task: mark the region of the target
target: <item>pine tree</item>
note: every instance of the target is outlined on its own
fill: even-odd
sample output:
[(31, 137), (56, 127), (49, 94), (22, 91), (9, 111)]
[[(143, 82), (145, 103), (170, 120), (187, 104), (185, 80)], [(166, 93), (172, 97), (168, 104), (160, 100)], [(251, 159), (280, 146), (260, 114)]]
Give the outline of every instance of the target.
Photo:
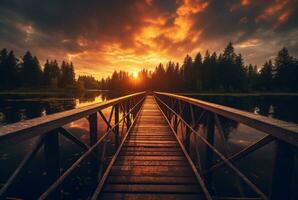
[(277, 58), (276, 56), (275, 61), (274, 79), (275, 87), (280, 89), (281, 90), (289, 90), (293, 81), (294, 79), (295, 81), (295, 74), (293, 74), (294, 70), (294, 60), (292, 56), (290, 56), (288, 51), (285, 47), (278, 52)]
[(16, 87), (20, 84), (18, 78), (17, 64), (18, 61), (15, 56), (13, 51), (8, 52), (6, 49), (3, 49), (0, 53), (0, 89), (11, 89)]
[(8, 79), (7, 72), (7, 67), (6, 63), (8, 55), (8, 53), (7, 49), (2, 49), (0, 53), (0, 89), (7, 89), (7, 77)]
[(50, 62), (47, 60), (44, 66), (43, 78), (43, 82), (45, 86), (52, 88), (57, 88), (58, 86), (58, 81), (60, 77), (60, 70), (58, 64), (56, 60)]
[(184, 89), (189, 90), (191, 89), (194, 81), (193, 70), (192, 71), (193, 67), (192, 64), (193, 66), (192, 58), (188, 55), (186, 55), (186, 56), (183, 63), (182, 68), (183, 72), (184, 88)]
[(273, 88), (273, 65), (271, 60), (270, 59), (267, 63), (267, 60), (263, 66), (263, 67), (260, 71), (259, 79), (258, 88), (264, 91), (271, 91)]
[(63, 61), (61, 65), (61, 74), (59, 83), (59, 87), (63, 88), (68, 87), (73, 87), (75, 84), (75, 74), (73, 65), (71, 62), (70, 64), (64, 61)]
[(195, 85), (194, 86), (196, 90), (201, 91), (202, 89), (202, 78), (203, 80), (202, 73), (202, 63), (203, 65), (202, 56), (200, 52), (196, 55), (196, 56), (194, 60), (193, 66), (194, 70), (195, 81)]
[(24, 85), (24, 86), (35, 87), (40, 85), (42, 78), (42, 71), (38, 60), (37, 57), (33, 57), (31, 53), (29, 51), (23, 56), (22, 61), (22, 77)]

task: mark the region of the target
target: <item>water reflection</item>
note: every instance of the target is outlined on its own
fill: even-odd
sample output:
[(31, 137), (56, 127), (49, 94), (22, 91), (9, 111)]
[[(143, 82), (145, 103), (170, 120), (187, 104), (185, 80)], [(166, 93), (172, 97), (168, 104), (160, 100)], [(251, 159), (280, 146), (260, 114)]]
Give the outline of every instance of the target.
[[(121, 95), (122, 94), (102, 93), (89, 93), (74, 97), (11, 97), (0, 98), (0, 125), (6, 124), (50, 114), (84, 106), (94, 103), (102, 102)], [(298, 100), (297, 96), (247, 96), (243, 97), (231, 96), (195, 96), (197, 98), (245, 110), (259, 114), (284, 120), (298, 123), (297, 115), (298, 111), (297, 104)], [(269, 194), (270, 177), (272, 170), (272, 164), (275, 144), (271, 143), (241, 160), (237, 161), (235, 165), (240, 169), (264, 191)], [(31, 199), (35, 199), (41, 191), (44, 191), (47, 186), (45, 171), (43, 149), (41, 149), (38, 155), (18, 182), (9, 193), (13, 196)], [(265, 134), (247, 126), (226, 118), (219, 116), (219, 120), (223, 129), (226, 146), (225, 150), (230, 156), (263, 137)], [(242, 181), (229, 169), (224, 166), (223, 170), (216, 170), (212, 175), (212, 183), (210, 187), (215, 195), (234, 196), (248, 194), (254, 197), (254, 193), (248, 189)], [(13, 146), (5, 146), (1, 145), (0, 152), (0, 185), (4, 183), (26, 154), (32, 147), (37, 138), (33, 138)], [(64, 199), (83, 199), (92, 187), (88, 188), (91, 184), (93, 175), (90, 171), (90, 161), (87, 159), (67, 182), (63, 186), (63, 191)], [(61, 147), (61, 172), (66, 169), (83, 153), (82, 149), (75, 145), (70, 141), (60, 136)], [(64, 127), (86, 144), (89, 144), (89, 122), (84, 118), (68, 124)], [(204, 162), (205, 158), (206, 145), (192, 137), (191, 141), (192, 149), (195, 150), (194, 144), (199, 144), (197, 148), (202, 152), (201, 161)], [(216, 132), (214, 140), (215, 147), (222, 152), (224, 151), (222, 143), (219, 136), (218, 129), (215, 129)], [(102, 121), (98, 123), (99, 137), (104, 133), (107, 127)], [(206, 124), (206, 118), (202, 118), (201, 125), (198, 129), (201, 135), (205, 136), (204, 127)], [(111, 156), (115, 150), (112, 142), (108, 144), (107, 150)], [(215, 154), (211, 163), (214, 164), (221, 161)], [(104, 115), (108, 118), (110, 112), (110, 108), (103, 111)], [(79, 190), (74, 196), (70, 191)], [(32, 183), (39, 183), (36, 187), (32, 187)], [(221, 184), (228, 180), (230, 184)], [(201, 110), (196, 110), (198, 117)], [(193, 160), (196, 160), (194, 153), (192, 153)], [(113, 141), (112, 134), (109, 140)]]
[[(195, 98), (201, 99), (219, 104), (228, 106), (270, 117), (292, 122), (298, 122), (297, 114), (298, 112), (297, 106), (298, 96), (247, 96), (243, 97), (231, 96), (195, 96)], [(220, 152), (225, 155), (230, 156), (235, 154), (266, 136), (268, 134), (224, 117), (219, 116), (219, 120), (223, 131), (224, 141), (222, 141), (221, 133), (216, 126), (214, 138), (210, 143)], [(275, 141), (266, 145), (236, 161), (234, 165), (262, 190), (265, 194), (269, 195), (274, 165), (274, 159), (276, 148)], [(223, 196), (257, 197), (258, 195), (242, 180), (237, 176), (235, 172), (228, 167), (224, 166), (206, 174), (205, 178), (207, 186), (213, 195), (218, 196)], [(196, 137), (191, 137), (191, 148), (190, 153), (193, 161), (203, 168), (203, 171), (216, 164), (222, 161), (214, 152), (210, 154), (210, 148)], [(204, 116), (197, 131), (202, 137), (207, 138), (206, 132), (207, 120), (207, 116)], [(180, 128), (178, 130), (179, 138), (183, 141), (184, 138), (182, 134), (186, 131)], [(199, 109), (195, 109), (195, 116), (200, 116), (203, 111)], [(293, 191), (293, 199), (297, 199), (298, 193)], [(297, 188), (297, 183), (293, 182), (292, 186)], [(297, 180), (297, 174), (293, 176), (293, 180)], [(198, 159), (197, 151), (200, 154)], [(298, 167), (296, 162), (295, 170)], [(227, 180), (229, 184), (224, 184)], [(186, 116), (183, 117), (187, 120)]]
[(197, 95), (191, 97), (213, 102), (219, 104), (228, 106), (239, 109), (244, 110), (258, 114), (279, 119), (286, 121), (298, 123), (298, 119), (297, 115), (298, 111), (298, 95), (282, 95), (280, 96), (276, 95), (242, 96), (228, 96), (222, 95), (224, 96), (214, 95)]

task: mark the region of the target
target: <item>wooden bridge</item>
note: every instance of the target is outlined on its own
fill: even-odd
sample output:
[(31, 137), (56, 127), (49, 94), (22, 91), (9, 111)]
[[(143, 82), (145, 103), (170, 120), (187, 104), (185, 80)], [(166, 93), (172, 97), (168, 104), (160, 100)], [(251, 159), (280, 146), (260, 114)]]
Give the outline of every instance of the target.
[[(48, 185), (44, 190), (36, 194), (36, 199), (66, 199), (61, 192), (62, 183), (72, 175), (73, 171), (79, 167), (82, 162), (89, 160), (94, 168), (94, 174), (95, 180), (90, 187), (90, 192), (86, 194), (85, 199), (121, 199), (138, 200), (144, 199), (155, 200), (164, 199), (168, 200), (215, 199), (231, 200), (240, 199), (294, 199), (292, 182), (298, 181), (293, 177), (296, 164), (295, 158), (297, 154), (298, 135), (298, 125), (264, 117), (243, 111), (182, 96), (166, 93), (149, 93), (142, 92), (110, 100), (106, 102), (68, 111), (0, 127), (0, 145), (13, 144), (34, 137), (38, 137), (36, 143), (14, 172), (0, 190), (0, 199), (14, 198), (14, 194), (9, 192), (19, 177), (27, 168), (39, 150), (43, 147), (46, 160)], [(276, 152), (270, 192), (265, 192), (246, 174), (235, 166), (236, 161), (272, 142), (276, 142)], [(264, 133), (264, 137), (233, 155), (228, 155), (225, 148), (226, 144), (225, 133), (222, 123), (224, 118), (249, 126)], [(223, 196), (219, 196), (214, 190), (213, 174), (227, 166), (250, 190), (249, 194)], [(59, 134), (86, 150), (67, 170), (60, 172), (59, 149)], [(85, 117), (89, 123), (89, 145), (84, 143), (65, 128), (66, 124)], [(99, 133), (98, 124), (100, 119), (106, 126), (106, 132)], [(215, 143), (216, 134), (220, 137), (221, 149)], [(231, 184), (232, 179), (218, 184)], [(110, 108), (108, 116), (102, 111)], [(112, 158), (107, 153), (111, 151), (113, 146)], [(202, 129), (204, 134), (200, 133)]]

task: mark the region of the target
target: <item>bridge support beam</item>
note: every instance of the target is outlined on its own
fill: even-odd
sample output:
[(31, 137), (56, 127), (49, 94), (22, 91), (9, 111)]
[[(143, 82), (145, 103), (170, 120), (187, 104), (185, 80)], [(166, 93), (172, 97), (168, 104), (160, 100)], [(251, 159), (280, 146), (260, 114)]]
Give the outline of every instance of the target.
[(288, 144), (285, 142), (278, 140), (277, 142), (274, 168), (273, 171), (273, 175), (271, 192), (270, 199), (273, 200), (280, 200), (278, 199), (289, 200), (291, 197), (291, 189), (294, 166), (294, 151), (292, 147)]
[(97, 132), (98, 132), (97, 130), (98, 126), (97, 113), (95, 113), (88, 116), (90, 117), (88, 119), (89, 123), (89, 128), (90, 146), (93, 146), (97, 141)]
[(115, 122), (115, 126), (114, 130), (115, 136), (115, 145), (116, 149), (118, 148), (120, 140), (119, 133), (119, 123), (118, 125), (119, 121), (119, 104), (117, 104), (114, 106), (115, 110), (115, 114), (114, 118)]
[[(60, 177), (60, 164), (59, 159), (60, 161), (59, 150), (59, 134), (58, 130), (54, 130), (47, 133), (44, 140), (44, 151), (46, 163), (46, 167), (47, 179), (49, 185), (51, 184), (55, 181)], [(60, 199), (60, 190), (58, 187), (55, 192), (51, 195), (50, 199)]]
[[(97, 113), (92, 113), (94, 114), (89, 115), (88, 119), (89, 123), (89, 142), (90, 146), (92, 146), (97, 142), (98, 134), (98, 118)], [(99, 165), (98, 156), (99, 149), (97, 146), (94, 150), (96, 157), (91, 157), (90, 160), (92, 172), (93, 176), (92, 176), (94, 179), (94, 183), (96, 183), (98, 174)]]
[[(129, 126), (130, 128), (131, 122), (130, 114), (129, 114), (126, 116), (127, 128), (128, 130)], [(131, 112), (130, 111), (131, 102), (129, 101), (127, 101), (125, 105), (127, 106), (125, 106), (126, 108), (126, 113), (127, 113)]]
[[(206, 132), (206, 138), (208, 142), (212, 145), (214, 145), (214, 139), (215, 127), (215, 123), (214, 118), (212, 113), (208, 113), (207, 117)], [(214, 155), (212, 149), (207, 146), (206, 145), (205, 158), (205, 170), (208, 170), (213, 164), (213, 157)], [(205, 178), (206, 185), (209, 189), (210, 191), (212, 184), (212, 173), (208, 174), (207, 174)]]

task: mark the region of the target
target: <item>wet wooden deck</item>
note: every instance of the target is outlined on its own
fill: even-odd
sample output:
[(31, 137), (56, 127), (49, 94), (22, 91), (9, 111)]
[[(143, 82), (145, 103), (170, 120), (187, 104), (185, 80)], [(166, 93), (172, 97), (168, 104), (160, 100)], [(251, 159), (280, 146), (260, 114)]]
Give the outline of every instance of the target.
[(116, 160), (104, 185), (100, 198), (105, 200), (114, 199), (120, 200), (124, 199), (135, 200), (159, 200), (163, 199), (170, 200), (178, 200), (205, 199), (199, 184), (194, 173), (181, 148), (174, 134), (171, 130), (166, 120), (160, 110), (153, 96), (147, 96), (142, 109), (134, 127), (130, 133), (121, 150), (119, 155)]

